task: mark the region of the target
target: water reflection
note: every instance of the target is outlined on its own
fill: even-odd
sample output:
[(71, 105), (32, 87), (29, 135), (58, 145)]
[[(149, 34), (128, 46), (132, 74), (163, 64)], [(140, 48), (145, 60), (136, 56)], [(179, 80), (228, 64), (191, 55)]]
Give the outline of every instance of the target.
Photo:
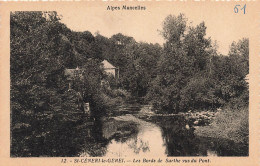
[[(97, 136), (92, 136), (96, 142), (95, 142), (98, 147), (92, 146), (90, 149), (89, 145), (80, 156), (94, 156), (117, 157), (133, 157), (138, 156), (151, 157), (180, 156), (243, 156), (248, 155), (248, 151), (247, 146), (242, 146), (231, 141), (218, 139), (197, 137), (194, 134), (194, 128), (186, 128), (187, 123), (184, 118), (180, 116), (172, 117), (152, 117), (147, 121), (142, 120), (131, 115), (120, 116), (114, 117), (102, 122), (102, 126), (100, 126), (97, 133), (93, 132), (93, 134)], [(93, 153), (93, 151), (97, 151), (100, 153)]]
[(187, 125), (184, 118), (182, 117), (174, 117), (176, 118), (170, 117), (159, 117), (155, 120), (162, 129), (162, 136), (164, 140), (165, 144), (167, 148), (167, 156), (195, 156), (202, 155), (204, 154), (199, 154), (198, 148), (196, 145), (200, 142), (195, 137), (194, 133), (194, 129), (190, 128), (187, 129), (185, 126)]
[(194, 131), (195, 130), (192, 126), (188, 129), (185, 127), (188, 123), (183, 116), (175, 116), (171, 117), (152, 117), (151, 121), (161, 127), (162, 131), (162, 136), (166, 146), (167, 152), (167, 156), (248, 156), (248, 145), (239, 144), (234, 142), (230, 140), (222, 139), (211, 138), (201, 137), (195, 136)]
[[(136, 118), (132, 116), (128, 115), (129, 116), (122, 116), (118, 119), (114, 119), (116, 124), (120, 124), (119, 127), (115, 127), (109, 123), (110, 125), (106, 124), (104, 129), (103, 129), (105, 137), (111, 136), (107, 139), (111, 139), (111, 140), (107, 148), (107, 152), (104, 157), (113, 157), (117, 156), (121, 157), (138, 156), (162, 156), (160, 157), (166, 156), (165, 151), (166, 153), (166, 148), (163, 141), (161, 133), (161, 128), (156, 125)], [(120, 130), (124, 128), (133, 129), (130, 136), (129, 133), (122, 130)], [(125, 133), (129, 134), (127, 138), (125, 138)]]

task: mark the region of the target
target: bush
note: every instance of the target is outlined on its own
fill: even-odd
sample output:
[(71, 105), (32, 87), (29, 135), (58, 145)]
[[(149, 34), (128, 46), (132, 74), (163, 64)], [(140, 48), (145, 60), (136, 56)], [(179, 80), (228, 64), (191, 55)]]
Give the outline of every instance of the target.
[(201, 127), (195, 130), (195, 133), (202, 136), (217, 138), (222, 138), (231, 140), (237, 143), (241, 143), (248, 144), (249, 127), (248, 122), (249, 121), (248, 117), (249, 117), (247, 108), (243, 108), (245, 109), (241, 109), (233, 110), (227, 109), (222, 112), (217, 113), (215, 118), (210, 126)]

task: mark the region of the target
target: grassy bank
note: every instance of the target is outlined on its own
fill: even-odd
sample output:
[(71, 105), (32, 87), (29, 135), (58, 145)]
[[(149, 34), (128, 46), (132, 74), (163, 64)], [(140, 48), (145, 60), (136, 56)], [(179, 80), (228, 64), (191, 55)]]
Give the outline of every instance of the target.
[(208, 126), (204, 126), (200, 127), (195, 130), (195, 134), (199, 136), (207, 137), (224, 139), (228, 139), (233, 141), (237, 143), (241, 143), (248, 144), (249, 127), (248, 126), (248, 110), (249, 109), (246, 108), (242, 109), (233, 110), (229, 109), (225, 109), (222, 111), (216, 114), (216, 116), (212, 123)]

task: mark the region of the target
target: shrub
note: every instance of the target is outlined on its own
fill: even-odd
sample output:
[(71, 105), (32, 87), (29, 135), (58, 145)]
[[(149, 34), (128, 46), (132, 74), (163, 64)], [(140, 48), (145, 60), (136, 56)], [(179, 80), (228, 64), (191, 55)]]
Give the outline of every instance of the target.
[(249, 117), (247, 108), (243, 108), (245, 109), (230, 110), (230, 109), (223, 110), (223, 112), (217, 114), (215, 118), (210, 126), (201, 127), (195, 130), (195, 133), (199, 135), (209, 137), (220, 138), (229, 139), (237, 143), (243, 143), (248, 144), (249, 127), (248, 122), (248, 117)]

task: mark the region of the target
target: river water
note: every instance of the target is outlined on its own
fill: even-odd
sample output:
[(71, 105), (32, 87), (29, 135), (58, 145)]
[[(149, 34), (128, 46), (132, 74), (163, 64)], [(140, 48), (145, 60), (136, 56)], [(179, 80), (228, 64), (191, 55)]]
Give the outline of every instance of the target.
[[(165, 154), (166, 149), (162, 136), (160, 127), (152, 123), (146, 122), (142, 120), (136, 118), (130, 115), (126, 116), (123, 116), (114, 118), (114, 120), (124, 121), (126, 126), (129, 121), (132, 123), (133, 122), (137, 125), (132, 125), (132, 127), (136, 127), (137, 132), (136, 134), (134, 130), (131, 136), (127, 136), (130, 137), (123, 141), (119, 141), (115, 138), (111, 140), (107, 147), (107, 151), (105, 155), (107, 157), (120, 156), (118, 157), (139, 156), (155, 156), (153, 157), (160, 156), (166, 156), (166, 152)], [(124, 137), (124, 131), (121, 131), (119, 137)], [(105, 132), (118, 132), (114, 130), (105, 131), (104, 129)]]
[(85, 117), (81, 114), (72, 116), (81, 118), (76, 121), (55, 117), (50, 120), (38, 120), (33, 123), (35, 127), (22, 128), (12, 134), (12, 141), (11, 156), (18, 157), (36, 157), (40, 156), (47, 157), (100, 157), (154, 157), (187, 156), (248, 156), (248, 145), (238, 144), (232, 141), (223, 139), (209, 138), (201, 137), (194, 134), (195, 129), (190, 122), (189, 124), (183, 115), (162, 116), (153, 114), (148, 112), (136, 111), (130, 111), (126, 112), (118, 111), (118, 113), (100, 118), (95, 118)]
[(156, 157), (179, 156), (240, 156), (247, 155), (247, 150), (232, 141), (217, 139), (198, 137), (194, 135), (194, 128), (190, 127), (187, 127), (184, 117), (177, 116), (175, 117), (159, 117), (145, 118), (141, 119), (133, 115), (129, 114), (107, 118), (99, 123), (99, 127), (96, 125), (94, 129), (90, 131), (88, 136), (95, 140), (91, 145), (89, 141), (85, 142), (87, 143), (77, 155), (82, 157), (91, 156), (116, 157)]
[(188, 126), (184, 116), (160, 116), (156, 115), (142, 116), (138, 113), (133, 113), (129, 114), (107, 116), (100, 119), (93, 119), (85, 117), (81, 120), (74, 122), (64, 121), (63, 119), (44, 124), (43, 132), (37, 130), (30, 133), (30, 130), (23, 130), (18, 133), (13, 134), (13, 138), (21, 140), (15, 144), (13, 143), (11, 152), (12, 156), (31, 157), (43, 156), (62, 157), (134, 157), (149, 157), (184, 156), (248, 156), (248, 146), (237, 144), (229, 140), (209, 138), (200, 137), (195, 135), (193, 126)]

